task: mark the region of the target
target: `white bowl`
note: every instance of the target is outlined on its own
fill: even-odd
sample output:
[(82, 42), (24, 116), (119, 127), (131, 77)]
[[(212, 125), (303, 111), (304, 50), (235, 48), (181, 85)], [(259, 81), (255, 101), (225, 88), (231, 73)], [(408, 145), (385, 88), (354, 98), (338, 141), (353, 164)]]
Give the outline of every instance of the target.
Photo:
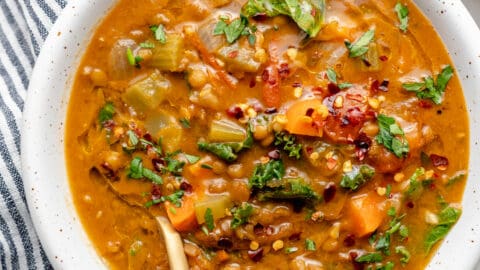
[[(71, 0), (52, 29), (44, 45), (36, 64), (30, 84), (24, 114), (21, 146), (24, 184), (31, 216), (38, 234), (45, 250), (54, 267), (58, 269), (104, 269), (105, 265), (92, 246), (81, 224), (74, 207), (66, 173), (64, 137), (64, 125), (72, 82), (82, 54), (88, 43), (95, 28), (115, 1), (109, 0)], [(428, 269), (474, 269), (480, 257), (480, 204), (478, 194), (480, 190), (480, 129), (480, 93), (477, 88), (480, 84), (480, 32), (466, 9), (459, 0), (416, 0), (417, 4), (431, 20), (447, 46), (463, 84), (470, 117), (471, 144), (470, 173), (464, 196), (464, 212), (458, 223), (453, 229), (431, 262)]]

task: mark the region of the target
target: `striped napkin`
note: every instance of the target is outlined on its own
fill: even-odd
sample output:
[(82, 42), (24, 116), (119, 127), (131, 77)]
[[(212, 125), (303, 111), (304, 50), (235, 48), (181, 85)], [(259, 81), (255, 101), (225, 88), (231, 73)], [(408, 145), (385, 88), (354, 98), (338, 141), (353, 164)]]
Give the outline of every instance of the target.
[(0, 0), (0, 156), (0, 269), (53, 269), (43, 250), (32, 224), (27, 207), (23, 184), (21, 176), (20, 151), (20, 139), (21, 119), (30, 76), (36, 59), (49, 30), (66, 4), (66, 0)]

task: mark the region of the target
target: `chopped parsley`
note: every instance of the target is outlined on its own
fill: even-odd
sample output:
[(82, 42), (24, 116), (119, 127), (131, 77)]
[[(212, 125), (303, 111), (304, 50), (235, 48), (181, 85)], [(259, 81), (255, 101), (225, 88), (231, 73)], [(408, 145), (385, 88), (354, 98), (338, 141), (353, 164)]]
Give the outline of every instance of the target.
[(367, 253), (363, 255), (356, 258), (355, 261), (361, 263), (370, 263), (381, 262), (383, 259), (382, 255), (378, 252), (373, 252), (371, 253)]
[(158, 175), (151, 170), (143, 167), (142, 160), (140, 157), (135, 157), (131, 162), (127, 172), (127, 176), (130, 178), (135, 179), (140, 179), (145, 178), (151, 181), (156, 184), (163, 184), (163, 179)]
[(143, 42), (138, 45), (142, 48), (149, 49), (155, 48), (155, 44), (151, 42)]
[(461, 210), (456, 208), (446, 206), (439, 214), (440, 222), (429, 231), (426, 237), (424, 242), (426, 251), (429, 252), (433, 245), (444, 238), (459, 218), (462, 212)]
[(233, 43), (237, 40), (242, 36), (248, 36), (249, 43), (253, 46), (256, 42), (256, 38), (254, 34), (256, 30), (256, 26), (249, 27), (249, 22), (247, 17), (242, 16), (239, 18), (235, 19), (228, 24), (227, 23), (224, 18), (220, 18), (214, 29), (213, 34), (216, 35), (220, 35), (224, 34), (226, 38), (228, 43)]
[(182, 196), (183, 198), (184, 192), (183, 190), (178, 190), (173, 193), (169, 195), (163, 196), (162, 196), (158, 199), (153, 200), (146, 203), (144, 207), (148, 208), (154, 205), (167, 201), (171, 202), (171, 203), (177, 207), (181, 207), (182, 202), (181, 201)]
[(415, 195), (415, 194), (419, 193), (420, 190), (422, 186), (421, 184), (422, 184), (418, 179), (423, 175), (425, 174), (425, 169), (422, 167), (419, 168), (418, 167), (409, 179), (409, 187), (406, 193), (409, 196)]
[(186, 118), (181, 118), (179, 121), (183, 127), (187, 129), (191, 128), (191, 126), (190, 121)]
[(362, 56), (367, 52), (369, 48), (369, 44), (373, 41), (375, 35), (375, 31), (376, 30), (372, 29), (363, 34), (362, 36), (353, 43), (352, 43), (346, 39), (345, 44), (346, 46), (349, 51), (349, 56), (350, 58), (354, 58)]
[(314, 241), (310, 239), (305, 239), (305, 249), (308, 251), (316, 251), (316, 245)]
[(285, 247), (285, 252), (286, 254), (290, 254), (298, 251), (298, 248), (296, 247), (287, 247), (286, 249)]
[(107, 102), (100, 110), (98, 115), (98, 119), (101, 125), (103, 126), (107, 121), (112, 120), (115, 113), (115, 109), (113, 103), (111, 102)]
[(408, 251), (406, 247), (402, 246), (399, 246), (395, 247), (395, 252), (398, 254), (402, 255), (402, 257), (400, 259), (401, 264), (404, 265), (408, 263), (410, 259), (411, 256), (409, 251)]
[(190, 164), (194, 164), (198, 162), (200, 159), (201, 158), (197, 156), (184, 153), (184, 155), (187, 160)]
[(340, 185), (342, 187), (346, 189), (349, 189), (353, 191), (357, 190), (360, 186), (364, 184), (368, 181), (372, 179), (375, 173), (375, 169), (374, 168), (367, 165), (363, 165), (359, 166), (353, 166), (353, 167), (352, 171), (344, 174), (341, 180)]
[(126, 55), (129, 65), (134, 66), (138, 68), (140, 67), (140, 62), (144, 59), (139, 56), (135, 56), (131, 48), (128, 47), (126, 51)]
[(436, 105), (441, 104), (443, 95), (444, 92), (448, 83), (453, 76), (454, 72), (452, 66), (448, 65), (443, 68), (441, 72), (437, 77), (435, 82), (431, 76), (425, 77), (423, 82), (406, 83), (402, 85), (405, 90), (416, 93), (417, 97), (421, 99), (428, 99), (432, 100)]
[(233, 215), (233, 219), (231, 223), (231, 228), (235, 229), (241, 225), (245, 224), (253, 212), (253, 206), (248, 203), (244, 202), (239, 207), (235, 208), (231, 211)]
[(209, 231), (213, 231), (214, 227), (215, 227), (214, 222), (213, 213), (212, 215), (212, 210), (211, 208), (207, 208), (204, 215), (205, 222), (206, 226)]
[(409, 11), (407, 7), (401, 3), (399, 1), (395, 6), (395, 10), (397, 14), (397, 16), (400, 22), (399, 27), (403, 32), (406, 32), (408, 27), (409, 19), (408, 14), (409, 16)]
[(274, 180), (278, 180), (282, 179), (285, 174), (285, 168), (281, 160), (270, 160), (267, 164), (258, 164), (255, 168), (252, 175), (249, 180), (249, 187), (254, 188), (261, 189), (265, 187), (268, 181)]
[(154, 38), (162, 44), (165, 44), (167, 41), (166, 33), (163, 25), (161, 24), (159, 25), (154, 25), (150, 26), (150, 30), (154, 33)]
[(409, 150), (409, 144), (405, 137), (404, 131), (400, 127), (395, 121), (395, 119), (382, 114), (379, 114), (377, 118), (379, 126), (379, 133), (376, 137), (377, 142), (383, 145), (390, 151), (400, 158), (404, 157), (408, 154)]
[(275, 134), (275, 136), (274, 145), (278, 147), (281, 151), (282, 150), (289, 154), (287, 155), (296, 159), (300, 159), (301, 155), (302, 144), (300, 144), (296, 143), (296, 136), (285, 132), (279, 132)]

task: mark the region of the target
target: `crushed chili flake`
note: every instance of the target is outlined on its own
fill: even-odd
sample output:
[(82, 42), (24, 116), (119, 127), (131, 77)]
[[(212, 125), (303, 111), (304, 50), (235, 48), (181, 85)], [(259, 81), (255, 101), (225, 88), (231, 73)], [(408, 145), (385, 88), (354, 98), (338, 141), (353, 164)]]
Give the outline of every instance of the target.
[(306, 116), (311, 117), (313, 115), (314, 111), (314, 109), (312, 108), (308, 108), (305, 114)]
[(236, 119), (240, 119), (240, 118), (244, 117), (244, 113), (242, 109), (238, 106), (233, 106), (226, 110), (227, 115)]
[(257, 83), (255, 78), (253, 77), (250, 81), (249, 86), (250, 88), (254, 88), (256, 86), (256, 82)]
[(331, 201), (335, 197), (337, 188), (336, 189), (336, 185), (333, 183), (329, 183), (324, 190), (323, 195), (324, 201), (327, 203)]
[(265, 109), (264, 113), (265, 112), (267, 114), (273, 114), (278, 112), (278, 109), (274, 107), (272, 107)]
[(151, 196), (152, 200), (156, 200), (160, 198), (162, 195), (162, 191), (160, 185), (156, 184), (152, 184), (151, 191)]
[(349, 247), (354, 246), (355, 244), (355, 235), (351, 234), (349, 234), (344, 238), (343, 242), (344, 246)]
[(380, 60), (384, 62), (388, 60), (388, 57), (385, 55), (383, 55), (379, 57)]
[(237, 51), (233, 51), (229, 53), (228, 56), (230, 58), (236, 58), (237, 57), (239, 52)]
[(266, 13), (259, 13), (253, 16), (252, 17), (253, 20), (261, 22), (262, 21), (264, 21), (268, 19), (268, 17)]
[(434, 154), (430, 154), (430, 159), (432, 163), (432, 165), (438, 169), (443, 171), (446, 170), (449, 164), (448, 158), (438, 155)]
[(192, 193), (193, 189), (193, 187), (190, 183), (183, 181), (182, 181), (180, 185), (180, 189), (184, 191), (189, 194)]
[(296, 88), (297, 87), (302, 87), (302, 84), (300, 82), (296, 82), (292, 84), (292, 87)]
[(106, 129), (110, 130), (114, 128), (116, 124), (115, 124), (114, 120), (110, 119), (108, 120), (103, 122), (103, 127)]
[(164, 159), (162, 158), (154, 158), (153, 160), (152, 158), (152, 163), (153, 167), (157, 172), (161, 172), (164, 167), (166, 164)]
[(265, 233), (265, 229), (263, 225), (259, 223), (258, 223), (254, 226), (253, 230), (255, 235), (263, 235)]
[(280, 68), (278, 70), (280, 78), (283, 79), (287, 78), (290, 74), (290, 69), (288, 63), (282, 63), (281, 65), (280, 63)]
[(144, 139), (150, 142), (153, 142), (153, 139), (151, 135), (152, 134), (146, 133), (143, 135), (143, 139)]
[(226, 237), (222, 237), (217, 241), (217, 245), (221, 248), (226, 249), (231, 249), (233, 247), (233, 243), (231, 239)]
[(425, 100), (420, 100), (419, 102), (419, 106), (422, 108), (427, 109), (432, 108), (433, 104), (431, 101)]
[(337, 84), (333, 83), (330, 82), (327, 86), (328, 90), (328, 92), (332, 95), (337, 93), (340, 92), (341, 89), (339, 88)]
[(370, 67), (371, 65), (371, 64), (367, 59), (363, 58), (362, 57), (362, 62), (366, 65), (364, 66)]
[(349, 123), (350, 124), (354, 125), (354, 126), (364, 122), (365, 120), (365, 115), (358, 107), (354, 107), (349, 109), (348, 108), (346, 116)]
[(256, 250), (248, 250), (248, 252), (247, 253), (250, 259), (255, 262), (259, 262), (262, 259), (263, 255), (263, 248), (261, 247)]
[(296, 232), (298, 233), (292, 233), (294, 234), (290, 235), (288, 239), (291, 241), (296, 241), (300, 240), (301, 234), (301, 232)]

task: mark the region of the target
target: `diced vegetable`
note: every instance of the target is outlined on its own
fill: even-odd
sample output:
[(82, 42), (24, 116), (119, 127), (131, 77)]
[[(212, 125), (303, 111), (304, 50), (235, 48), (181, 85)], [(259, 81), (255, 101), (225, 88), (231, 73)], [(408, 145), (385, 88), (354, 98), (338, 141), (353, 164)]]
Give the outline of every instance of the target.
[(358, 195), (351, 198), (347, 205), (348, 212), (348, 216), (350, 220), (352, 226), (352, 230), (357, 236), (361, 237), (373, 232), (379, 227), (383, 220), (385, 216), (385, 211), (380, 207), (380, 203), (385, 199), (380, 196), (375, 193), (377, 192), (369, 192), (369, 193)]
[(321, 100), (317, 99), (310, 99), (296, 102), (289, 108), (286, 113), (287, 121), (285, 128), (287, 131), (293, 134), (321, 137), (323, 136), (323, 126), (324, 120), (328, 114), (328, 110), (323, 104)]
[(137, 45), (135, 41), (130, 39), (118, 39), (113, 46), (108, 56), (108, 63), (109, 77), (115, 80), (123, 80), (127, 79), (132, 75), (135, 68), (131, 66), (126, 56), (127, 47), (134, 51)]
[(172, 114), (165, 110), (162, 110), (155, 113), (150, 114), (149, 116), (145, 121), (145, 127), (149, 133), (153, 136), (157, 138), (162, 138), (162, 145), (166, 152), (173, 152), (179, 149), (183, 134), (184, 130), (178, 120)]
[(201, 180), (211, 178), (215, 175), (213, 171), (210, 169), (205, 168), (205, 165), (211, 166), (213, 163), (213, 159), (209, 156), (207, 155), (195, 163), (189, 166), (188, 166), (186, 170), (194, 177), (193, 179), (197, 180)]
[(353, 58), (361, 56), (367, 53), (369, 49), (369, 45), (373, 40), (375, 35), (375, 31), (376, 30), (372, 29), (363, 34), (361, 37), (356, 40), (353, 44), (348, 41), (344, 41), (346, 46), (349, 51), (349, 57)]
[(137, 110), (144, 111), (151, 110), (155, 108), (166, 99), (167, 95), (171, 92), (171, 83), (158, 72), (154, 72), (145, 78), (135, 82), (128, 87), (122, 97), (123, 101)]
[(162, 71), (168, 71), (175, 72), (182, 71), (181, 62), (183, 58), (184, 54), (184, 39), (182, 35), (178, 34), (166, 34), (166, 39), (164, 44), (158, 41), (152, 42), (156, 45), (152, 50), (153, 55), (149, 62), (149, 66), (157, 68)]
[(340, 186), (344, 188), (349, 189), (353, 191), (357, 190), (357, 189), (368, 181), (372, 179), (375, 173), (375, 169), (374, 168), (367, 165), (363, 165), (359, 166), (353, 166), (352, 171), (345, 174), (344, 174), (340, 183)]
[(229, 196), (215, 196), (213, 197), (207, 197), (201, 201), (195, 202), (195, 213), (198, 224), (202, 224), (205, 223), (205, 213), (207, 209), (211, 209), (211, 211), (214, 221), (224, 217), (226, 214), (226, 209), (230, 209), (233, 205), (233, 204)]
[(272, 61), (265, 69), (262, 74), (263, 83), (262, 92), (262, 97), (264, 102), (266, 106), (271, 107), (279, 107), (281, 102), (280, 89), (280, 77), (278, 68), (276, 63)]
[(211, 19), (213, 20), (209, 20), (199, 26), (198, 31), (198, 36), (200, 40), (208, 52), (215, 52), (226, 43), (224, 35), (215, 35), (213, 34), (217, 24), (217, 20)]
[(208, 135), (208, 140), (215, 142), (243, 142), (247, 136), (246, 131), (242, 127), (235, 123), (225, 119), (220, 120), (216, 120), (212, 121), (209, 134)]
[(168, 201), (165, 202), (165, 209), (168, 217), (172, 225), (177, 231), (182, 232), (190, 231), (198, 226), (196, 217), (195, 213), (194, 202), (194, 198), (190, 196), (184, 196), (182, 199), (182, 203), (180, 207), (178, 207), (174, 204)]
[(324, 19), (324, 14), (326, 9), (324, 0), (302, 0), (298, 1), (290, 0), (249, 0), (242, 8), (242, 14), (248, 17), (254, 16), (260, 14), (264, 14), (270, 17), (281, 15), (285, 15), (291, 17), (301, 29), (305, 31), (310, 37), (315, 37), (320, 30)]
[(254, 60), (254, 53), (255, 55), (254, 49), (249, 47), (247, 48), (240, 47), (238, 43), (236, 43), (231, 45), (222, 47), (217, 53), (218, 57), (225, 62), (227, 66), (227, 70), (230, 72), (257, 72), (260, 66), (260, 63)]

